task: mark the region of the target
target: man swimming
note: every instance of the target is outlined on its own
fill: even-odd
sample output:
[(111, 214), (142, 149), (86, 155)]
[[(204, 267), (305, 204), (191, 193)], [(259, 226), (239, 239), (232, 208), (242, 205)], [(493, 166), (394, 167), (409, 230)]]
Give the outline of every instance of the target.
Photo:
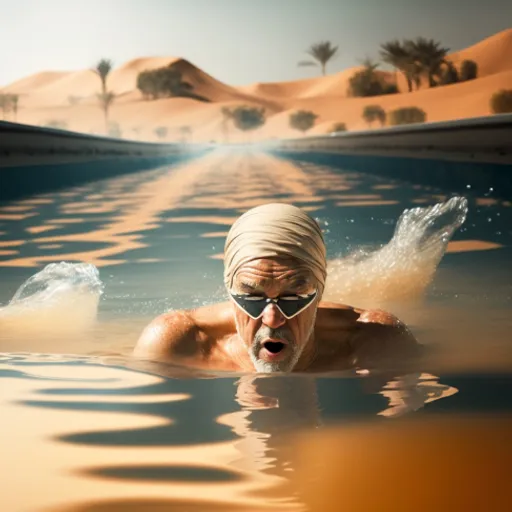
[(227, 236), (224, 253), (224, 281), (229, 297), (228, 302), (189, 310), (173, 311), (159, 316), (145, 328), (134, 350), (134, 356), (161, 361), (167, 361), (205, 369), (250, 372), (303, 372), (371, 368), (394, 359), (416, 355), (420, 347), (405, 325), (391, 314), (378, 310), (361, 310), (341, 304), (321, 301), (326, 279), (326, 248), (320, 227), (306, 212), (292, 205), (273, 203), (253, 208), (241, 216), (232, 226)]

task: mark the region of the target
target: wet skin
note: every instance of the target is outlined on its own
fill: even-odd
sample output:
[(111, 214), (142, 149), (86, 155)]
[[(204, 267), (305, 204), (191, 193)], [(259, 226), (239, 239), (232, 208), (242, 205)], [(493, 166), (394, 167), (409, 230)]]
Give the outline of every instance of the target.
[(134, 350), (134, 355), (141, 358), (175, 363), (204, 369), (251, 372), (267, 372), (282, 371), (309, 372), (375, 368), (394, 361), (409, 359), (419, 355), (420, 346), (404, 324), (391, 314), (378, 310), (362, 310), (336, 303), (321, 301), (320, 286), (307, 268), (291, 258), (266, 258), (252, 261), (242, 266), (235, 276), (232, 292), (273, 298), (297, 295), (306, 295), (318, 290), (318, 294), (311, 305), (291, 319), (287, 319), (274, 303), (269, 303), (260, 318), (254, 320), (232, 301), (190, 310), (173, 311), (159, 316), (145, 328)]

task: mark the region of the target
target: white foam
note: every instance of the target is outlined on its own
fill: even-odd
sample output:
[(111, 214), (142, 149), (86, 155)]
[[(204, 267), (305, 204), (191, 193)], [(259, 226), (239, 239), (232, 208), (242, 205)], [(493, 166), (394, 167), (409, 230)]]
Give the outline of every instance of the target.
[(38, 334), (51, 333), (51, 335), (79, 333), (85, 331), (96, 322), (98, 306), (100, 297), (103, 292), (103, 284), (99, 277), (99, 270), (92, 264), (62, 262), (49, 264), (41, 271), (31, 277), (21, 285), (8, 305), (0, 309), (0, 324), (3, 334)]
[(405, 210), (398, 220), (393, 237), (388, 244), (374, 251), (358, 250), (349, 256), (329, 261), (326, 288), (324, 295), (324, 300), (346, 303), (363, 307), (381, 308), (391, 304), (409, 302), (419, 299), (423, 296), (435, 273), (436, 269), (446, 250), (449, 241), (455, 232), (465, 221), (468, 210), (467, 200), (462, 197), (454, 197), (447, 201), (428, 207), (421, 207)]

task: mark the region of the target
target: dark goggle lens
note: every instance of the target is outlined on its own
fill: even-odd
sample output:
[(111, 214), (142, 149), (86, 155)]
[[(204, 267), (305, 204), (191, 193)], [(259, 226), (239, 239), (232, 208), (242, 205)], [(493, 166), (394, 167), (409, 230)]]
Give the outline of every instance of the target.
[(291, 318), (295, 316), (311, 304), (316, 296), (316, 291), (314, 293), (305, 297), (297, 296), (274, 299), (269, 299), (265, 297), (255, 297), (244, 295), (239, 295), (231, 294), (232, 297), (237, 304), (250, 316), (255, 319), (259, 318), (263, 313), (264, 310), (270, 302), (274, 302), (286, 318)]

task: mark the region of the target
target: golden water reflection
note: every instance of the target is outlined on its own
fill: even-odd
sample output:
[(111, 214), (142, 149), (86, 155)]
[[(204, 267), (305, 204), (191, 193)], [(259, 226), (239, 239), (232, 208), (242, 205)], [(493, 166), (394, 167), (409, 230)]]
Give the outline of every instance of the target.
[[(430, 203), (447, 197), (420, 186), (400, 187), (395, 183), (373, 177), (362, 180), (360, 173), (340, 172), (330, 167), (304, 162), (290, 162), (267, 154), (229, 153), (218, 151), (196, 160), (173, 167), (120, 177), (95, 184), (86, 185), (67, 191), (27, 199), (0, 207), (0, 219), (3, 236), (8, 235), (15, 223), (23, 221), (27, 239), (19, 241), (0, 240), (0, 245), (30, 242), (31, 248), (23, 247), (17, 252), (3, 252), (0, 267), (35, 267), (54, 261), (84, 261), (101, 267), (152, 259), (152, 254), (132, 255), (136, 251), (151, 251), (154, 236), (158, 236), (168, 223), (212, 224), (213, 232), (199, 235), (213, 238), (222, 226), (230, 227), (239, 214), (254, 206), (270, 201), (284, 201), (296, 204), (308, 211), (321, 213), (327, 208), (339, 208), (341, 213), (350, 208), (383, 208), (403, 205), (403, 209), (414, 203)], [(480, 250), (484, 244), (488, 249), (502, 246), (485, 240), (476, 240), (474, 245), (466, 243), (462, 250)], [(503, 205), (501, 201), (486, 197), (477, 199), (476, 205)], [(33, 243), (45, 252), (34, 251)]]
[[(1, 501), (11, 510), (103, 510), (108, 504), (128, 506), (127, 510), (156, 510), (165, 505), (176, 510), (255, 510), (302, 510), (302, 494), (293, 481), (297, 470), (295, 437), (299, 431), (314, 432), (326, 428), (315, 376), (278, 377), (250, 375), (200, 378), (184, 369), (175, 371), (168, 366), (126, 361), (122, 366), (105, 366), (97, 359), (49, 355), (6, 354), (0, 358), (0, 413), (3, 419), (3, 435), (0, 444), (4, 461), (11, 467)], [(393, 410), (399, 400), (410, 405), (409, 411), (418, 410), (418, 395), (429, 401), (447, 397), (456, 390), (440, 383), (433, 375), (422, 374), (405, 379), (392, 380), (383, 395), (367, 411), (367, 416), (378, 418), (379, 404), (387, 401)], [(346, 381), (348, 394), (342, 407), (360, 409), (358, 401), (364, 398), (364, 387), (352, 379)], [(344, 386), (344, 381), (329, 379), (328, 385)], [(25, 492), (27, 479), (31, 482), (30, 493)], [(416, 396), (412, 402), (407, 397), (412, 393)]]
[(342, 429), (333, 428), (316, 435), (305, 435), (296, 443), (294, 452), (299, 470), (295, 481), (309, 510), (313, 512), (337, 512), (344, 509), (353, 512), (378, 511), (382, 510), (427, 512), (480, 511), (502, 510), (510, 500), (510, 461), (512, 453), (509, 437), (512, 424), (512, 416), (489, 416), (461, 415), (414, 419), (403, 422), (390, 422), (376, 426), (354, 426)]

